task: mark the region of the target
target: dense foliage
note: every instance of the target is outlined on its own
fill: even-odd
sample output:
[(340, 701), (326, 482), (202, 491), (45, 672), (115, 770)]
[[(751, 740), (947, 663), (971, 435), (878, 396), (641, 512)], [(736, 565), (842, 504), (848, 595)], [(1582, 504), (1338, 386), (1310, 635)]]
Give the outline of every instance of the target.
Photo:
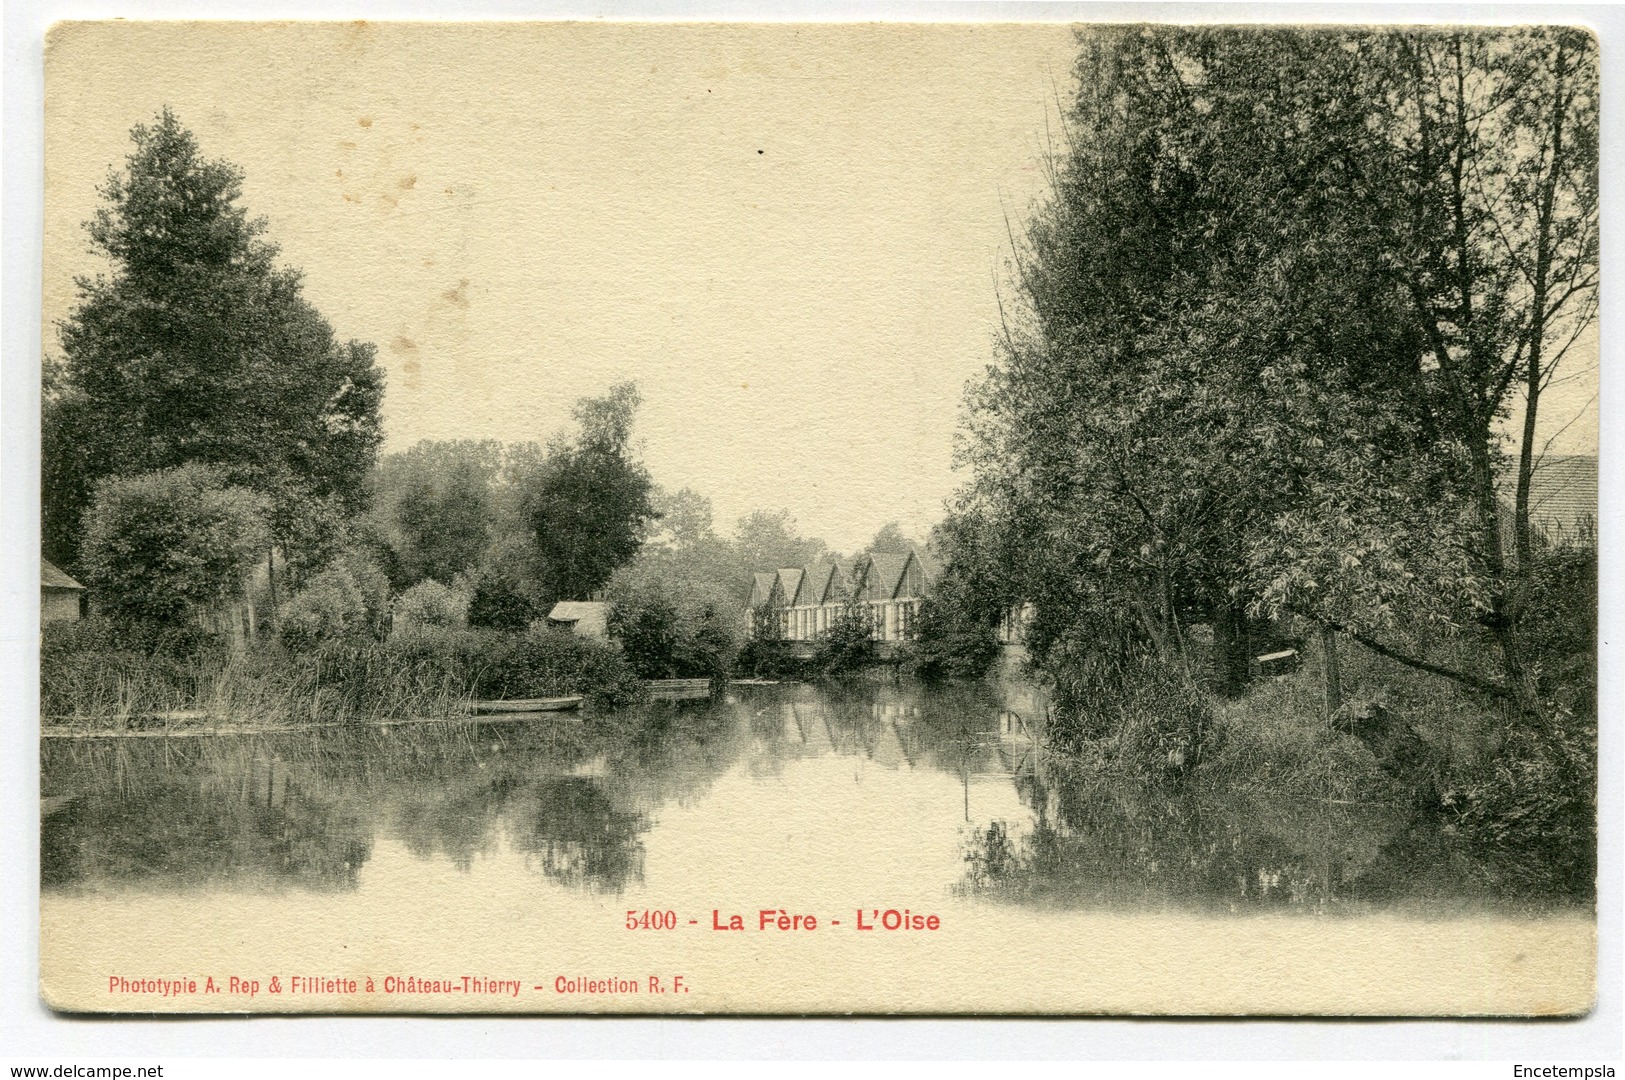
[[(1038, 660), (1099, 653), (1105, 639), (1126, 637), (1152, 648), (1164, 664), (1232, 692), (1245, 682), (1255, 619), (1293, 613), (1514, 704), (1534, 729), (1550, 733), (1552, 708), (1536, 691), (1525, 652), (1534, 550), (1503, 551), (1503, 536), (1530, 532), (1523, 494), (1506, 514), (1496, 490), (1504, 454), (1499, 418), (1515, 405), (1530, 425), (1561, 346), (1591, 322), (1596, 269), (1595, 42), (1571, 31), (1255, 30), (1167, 28), (1097, 28), (1080, 33), (1079, 84), (1048, 201), (1036, 208), (1015, 258), (1019, 303), (1009, 310), (997, 362), (973, 395), (964, 455), (975, 476), (956, 508), (972, 552), (959, 551), (980, 602), (1033, 601), (1038, 613), (1029, 640)], [(1465, 670), (1430, 659), (1431, 643), (1454, 637), (1478, 643)], [(1187, 630), (1198, 621), (1212, 627), (1213, 647), (1198, 654)], [(1526, 439), (1512, 469), (1526, 479), (1532, 451)]]
[(446, 583), (478, 568), (493, 541), (497, 510), (494, 483), (502, 464), (503, 447), (494, 440), (442, 442), (424, 441), (404, 452), (384, 456), (373, 476), (373, 510), (379, 536), (387, 551), (393, 585), (402, 590), (430, 578)]
[(656, 513), (650, 501), (653, 484), (646, 470), (632, 458), (630, 441), (633, 417), (640, 400), (635, 387), (629, 383), (617, 385), (603, 398), (581, 400), (573, 413), (580, 429), (574, 441), (555, 440), (543, 459), (529, 466), (517, 478), (520, 520), (538, 600), (545, 606), (559, 600), (585, 600), (607, 585), (616, 568), (630, 560), (642, 545), (645, 529)]
[(262, 495), (229, 484), (222, 469), (190, 463), (179, 467), (101, 483), (87, 515), (83, 562), (87, 582), (98, 593), (100, 610), (121, 619), (174, 626), (241, 594), (244, 575), (266, 547), (268, 502)]
[[(943, 626), (973, 626), (1020, 602), (1035, 605), (1025, 642), (1057, 698), (1052, 738), (1112, 771), (1177, 780), (1197, 766), (1209, 781), (1235, 784), (1323, 776), (1329, 792), (1376, 799), (1404, 790), (1419, 812), (1444, 822), (1498, 870), (1500, 891), (1543, 888), (1584, 895), (1595, 860), (1595, 548), (1583, 537), (1549, 545), (1531, 520), (1529, 494), (1542, 396), (1569, 347), (1595, 323), (1597, 268), (1597, 44), (1582, 31), (1555, 28), (1428, 30), (1126, 27), (1081, 30), (1077, 82), (1047, 200), (1036, 206), (1017, 245), (996, 362), (972, 393), (961, 455), (973, 474), (944, 529), (947, 569), (926, 639), (953, 640)], [(1259, 655), (1283, 640), (1313, 654), (1323, 693), (1289, 699), (1267, 685), (1242, 698)]]

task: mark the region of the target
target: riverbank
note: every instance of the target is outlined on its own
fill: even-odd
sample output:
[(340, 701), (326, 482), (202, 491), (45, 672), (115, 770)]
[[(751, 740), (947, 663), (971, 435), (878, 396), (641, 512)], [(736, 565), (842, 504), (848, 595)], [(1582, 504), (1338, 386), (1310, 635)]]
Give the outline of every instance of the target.
[[(1073, 766), (1111, 785), (1164, 800), (1241, 800), (1263, 808), (1275, 800), (1308, 800), (1323, 806), (1385, 808), (1415, 821), (1403, 858), (1423, 868), (1440, 859), (1457, 864), (1450, 873), (1475, 879), (1492, 895), (1585, 904), (1595, 901), (1596, 729), (1594, 712), (1556, 711), (1560, 755), (1503, 703), (1351, 645), (1341, 655), (1345, 702), (1328, 717), (1318, 657), (1287, 674), (1257, 679), (1239, 696), (1226, 698), (1150, 670), (1127, 682), (1100, 713), (1081, 718), (1075, 705), (1056, 709), (1047, 733), (1049, 746)], [(1589, 692), (1580, 686), (1573, 698), (1582, 703)]]
[(467, 719), (477, 699), (582, 697), (590, 710), (620, 709), (644, 696), (644, 689), (616, 647), (559, 631), (517, 632), (424, 627), (398, 632), (386, 640), (333, 641), (308, 651), (293, 651), (276, 642), (260, 642), (238, 653), (206, 638), (144, 639), (98, 620), (47, 628), (41, 644), (41, 714), (48, 731), (151, 733), (202, 730), (272, 731), (334, 724)]

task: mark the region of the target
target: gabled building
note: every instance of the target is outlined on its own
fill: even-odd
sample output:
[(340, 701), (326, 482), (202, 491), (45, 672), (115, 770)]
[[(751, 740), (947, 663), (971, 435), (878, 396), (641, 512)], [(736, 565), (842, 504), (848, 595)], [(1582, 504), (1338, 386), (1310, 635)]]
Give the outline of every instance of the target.
[(577, 636), (603, 640), (608, 637), (608, 604), (600, 601), (560, 601), (548, 613), (546, 620), (549, 627), (566, 630)]
[(85, 587), (47, 560), (41, 557), (41, 622), (66, 621), (77, 621), (81, 614), (81, 600), (85, 593)]

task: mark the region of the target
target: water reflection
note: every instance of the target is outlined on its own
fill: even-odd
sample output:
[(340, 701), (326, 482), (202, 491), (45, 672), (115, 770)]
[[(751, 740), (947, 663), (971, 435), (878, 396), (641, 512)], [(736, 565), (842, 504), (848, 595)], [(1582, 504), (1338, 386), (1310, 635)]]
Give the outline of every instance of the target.
[[(935, 886), (971, 898), (1072, 907), (1267, 909), (1363, 907), (1413, 899), (1475, 901), (1458, 861), (1408, 808), (1179, 793), (1107, 783), (1043, 751), (1044, 700), (1018, 683), (933, 688), (868, 684), (831, 690), (800, 686), (736, 688), (725, 701), (659, 705), (609, 717), (488, 726), (325, 729), (297, 735), (169, 740), (48, 740), (43, 743), (43, 885), (72, 891), (126, 888), (354, 890), (377, 843), (388, 840), (422, 863), (444, 862), (473, 877), (483, 859), (512, 857), (546, 887), (611, 894), (645, 884), (651, 839), (660, 836), (668, 849), (701, 843), (661, 819), (705, 803), (726, 776), (729, 799), (749, 799), (789, 773), (850, 758), (856, 779), (878, 769), (934, 808), (920, 843), (960, 849), (964, 861)], [(840, 833), (818, 857), (840, 862), (845, 879), (873, 882), (878, 895), (898, 872), (896, 848), (878, 852), (868, 829)], [(816, 797), (792, 808), (807, 820), (783, 824), (784, 835), (806, 835), (870, 803), (831, 773)], [(936, 797), (948, 776), (962, 795), (951, 811)]]

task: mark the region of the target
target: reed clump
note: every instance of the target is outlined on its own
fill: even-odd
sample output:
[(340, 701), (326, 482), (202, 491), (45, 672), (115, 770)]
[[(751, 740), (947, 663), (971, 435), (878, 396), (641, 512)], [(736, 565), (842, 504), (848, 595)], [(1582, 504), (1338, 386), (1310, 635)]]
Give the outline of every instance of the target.
[(439, 627), (412, 627), (383, 640), (360, 636), (327, 641), (307, 650), (292, 649), (279, 640), (265, 640), (234, 652), (224, 641), (204, 635), (167, 636), (139, 627), (122, 627), (95, 618), (76, 624), (47, 626), (42, 639), (41, 710), (49, 725), (115, 729), (194, 720), (245, 727), (279, 727), (414, 718), (447, 719), (467, 714), (471, 699), (582, 696), (592, 709), (616, 709), (639, 699), (643, 689), (615, 644), (579, 638), (560, 631), (511, 632)]

